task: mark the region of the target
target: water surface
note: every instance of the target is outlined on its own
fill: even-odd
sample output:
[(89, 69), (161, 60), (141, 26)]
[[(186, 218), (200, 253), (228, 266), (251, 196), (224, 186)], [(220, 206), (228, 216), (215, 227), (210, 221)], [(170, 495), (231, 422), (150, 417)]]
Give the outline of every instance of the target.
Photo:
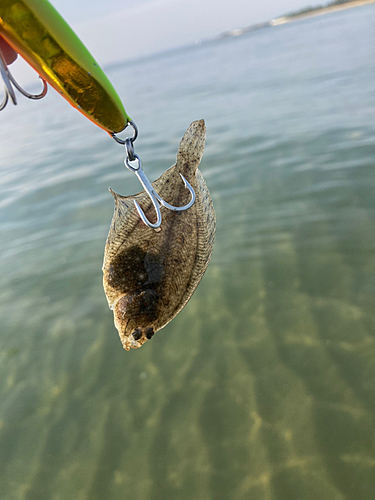
[(101, 269), (104, 245), (114, 207), (108, 186), (125, 195), (139, 191), (137, 180), (123, 166), (124, 150), (52, 92), (41, 102), (20, 102), (0, 113), (0, 229), (1, 247), (0, 303), (0, 479), (2, 500), (228, 500), (373, 500), (375, 488), (375, 209), (374, 182), (375, 125), (374, 4), (190, 48), (108, 69), (108, 74), (141, 132), (136, 147), (150, 178), (155, 178), (174, 162), (180, 138), (192, 120), (205, 118), (208, 131), (206, 151), (201, 166), (216, 208), (218, 227), (212, 263), (194, 296), (182, 313), (141, 349), (127, 353), (122, 349), (102, 288)]

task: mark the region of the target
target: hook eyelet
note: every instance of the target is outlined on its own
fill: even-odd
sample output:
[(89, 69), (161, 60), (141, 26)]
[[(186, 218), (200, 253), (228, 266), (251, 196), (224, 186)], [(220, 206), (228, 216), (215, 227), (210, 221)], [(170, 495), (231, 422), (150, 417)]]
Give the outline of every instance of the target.
[(122, 139), (117, 136), (115, 132), (113, 132), (110, 134), (114, 140), (118, 143), (122, 145), (125, 145), (127, 140), (130, 140), (131, 144), (132, 143), (137, 139), (138, 135), (138, 129), (135, 123), (132, 120), (128, 122), (125, 128), (125, 130), (129, 124), (133, 129), (133, 136), (130, 138)]

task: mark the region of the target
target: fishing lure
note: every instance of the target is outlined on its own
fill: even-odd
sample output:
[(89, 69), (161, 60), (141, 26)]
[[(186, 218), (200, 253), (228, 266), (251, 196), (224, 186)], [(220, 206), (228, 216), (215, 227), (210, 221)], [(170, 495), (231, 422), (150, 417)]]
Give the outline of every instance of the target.
[[(0, 35), (34, 68), (44, 81), (48, 82), (55, 89), (72, 105), (97, 125), (111, 134), (121, 132), (131, 120), (126, 113), (121, 100), (106, 76), (90, 53), (70, 27), (47, 0), (0, 0)], [(46, 83), (42, 93), (35, 97), (23, 91), (15, 81), (6, 64), (5, 58), (0, 56), (0, 67), (2, 76), (6, 86), (6, 94), (0, 109), (6, 106), (9, 96), (15, 104), (16, 98), (12, 88), (12, 84), (28, 98), (42, 98), (46, 92)]]
[[(187, 303), (201, 280), (210, 260), (215, 237), (215, 214), (209, 191), (198, 167), (203, 154), (205, 141), (205, 122), (201, 120), (192, 123), (181, 140), (178, 151), (176, 164), (163, 173), (152, 185), (145, 185), (145, 190), (136, 195), (124, 197), (111, 190), (115, 200), (115, 210), (105, 248), (103, 268), (103, 284), (108, 303), (114, 314), (114, 321), (123, 346), (127, 350), (140, 347), (176, 316)], [(181, 178), (195, 193), (195, 203), (186, 210), (181, 211), (173, 207), (186, 204), (189, 194), (181, 183)], [(139, 217), (140, 205), (149, 220), (152, 216), (157, 219), (155, 225), (145, 224)], [(159, 216), (156, 207), (159, 202), (163, 211), (163, 224), (157, 226)]]

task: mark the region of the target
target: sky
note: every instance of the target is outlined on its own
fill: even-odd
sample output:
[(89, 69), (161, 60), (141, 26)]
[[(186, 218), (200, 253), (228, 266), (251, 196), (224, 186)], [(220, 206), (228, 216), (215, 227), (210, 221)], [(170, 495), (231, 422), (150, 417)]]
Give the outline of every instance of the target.
[(98, 62), (102, 65), (118, 61), (128, 60), (194, 43), (200, 40), (213, 37), (225, 31), (266, 21), (284, 14), (313, 4), (325, 2), (302, 0), (136, 0), (49, 0), (52, 4), (74, 30)]

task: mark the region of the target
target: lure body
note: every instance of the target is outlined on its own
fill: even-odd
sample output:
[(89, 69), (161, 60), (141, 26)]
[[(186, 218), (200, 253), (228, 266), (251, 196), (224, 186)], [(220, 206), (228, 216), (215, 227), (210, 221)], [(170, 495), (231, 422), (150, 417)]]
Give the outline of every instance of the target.
[(34, 69), (72, 105), (97, 125), (110, 133), (119, 132), (125, 128), (130, 119), (127, 115), (119, 97), (104, 73), (86, 48), (68, 25), (47, 0), (0, 0), (0, 34)]
[(114, 321), (124, 349), (139, 348), (178, 314), (188, 301), (198, 285), (209, 263), (215, 238), (215, 214), (208, 188), (198, 168), (203, 153), (205, 140), (205, 122), (201, 120), (191, 124), (181, 141), (178, 152), (176, 164), (161, 175), (152, 185), (162, 198), (172, 205), (181, 206), (186, 203), (190, 195), (181, 181), (181, 173), (194, 189), (196, 196), (195, 203), (187, 210), (176, 213), (162, 206), (163, 219), (160, 228), (156, 231), (143, 223), (134, 205), (134, 199), (138, 202), (149, 220), (155, 218), (155, 212), (149, 197), (144, 191), (134, 196), (123, 197), (111, 191), (115, 199), (115, 210), (106, 244), (103, 267), (103, 283), (108, 303), (114, 314)]

